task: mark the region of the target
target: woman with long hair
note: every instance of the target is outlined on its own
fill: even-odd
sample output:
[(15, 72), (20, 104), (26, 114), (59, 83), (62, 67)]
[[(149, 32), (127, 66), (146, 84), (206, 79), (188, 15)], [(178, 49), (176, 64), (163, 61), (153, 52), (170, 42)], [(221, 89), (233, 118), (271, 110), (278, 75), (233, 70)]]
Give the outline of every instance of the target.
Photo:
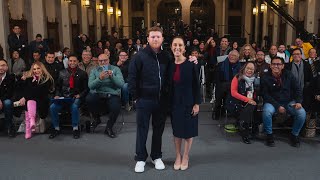
[(32, 132), (35, 132), (36, 123), (35, 122), (37, 109), (39, 111), (39, 115), (41, 119), (45, 119), (48, 115), (49, 101), (48, 95), (50, 91), (52, 91), (54, 82), (52, 77), (45, 67), (43, 63), (39, 62), (32, 63), (32, 65), (30, 70), (24, 74), (22, 78), (24, 81), (24, 85), (25, 89), (23, 93), (24, 101), (26, 102), (25, 121), (25, 138), (29, 140), (32, 136)]
[(205, 45), (205, 47), (206, 55), (205, 55), (207, 62), (205, 67), (206, 89), (206, 94), (207, 98), (211, 98), (210, 104), (211, 103), (213, 103), (215, 99), (214, 95), (215, 89), (215, 85), (214, 78), (215, 80), (214, 74), (215, 76), (215, 70), (217, 63), (217, 50), (215, 39), (214, 41), (213, 37), (210, 37), (207, 41)]
[(231, 97), (227, 102), (227, 109), (237, 117), (240, 128), (240, 133), (242, 137), (243, 142), (247, 144), (251, 144), (249, 137), (249, 128), (250, 124), (253, 124), (254, 111), (257, 104), (255, 100), (256, 96), (255, 85), (254, 86), (255, 78), (255, 73), (256, 67), (254, 62), (249, 61), (245, 63), (243, 67), (241, 68), (239, 73), (233, 79), (231, 83)]
[[(174, 37), (171, 47), (174, 56), (174, 60), (171, 71), (172, 78), (171, 79), (171, 88), (172, 98), (171, 117), (174, 139), (176, 155), (176, 159), (174, 165), (174, 170), (186, 170), (188, 167), (189, 158), (189, 154), (194, 137), (198, 135), (198, 118), (200, 99), (199, 67), (188, 60), (188, 58), (184, 56), (186, 50), (184, 40), (180, 37)], [(182, 156), (181, 152), (181, 145), (184, 140), (184, 151)]]
[(256, 53), (255, 51), (250, 44), (245, 44), (240, 50), (239, 54), (240, 54), (239, 62), (240, 62), (242, 66), (247, 62), (250, 61), (255, 61), (256, 57)]

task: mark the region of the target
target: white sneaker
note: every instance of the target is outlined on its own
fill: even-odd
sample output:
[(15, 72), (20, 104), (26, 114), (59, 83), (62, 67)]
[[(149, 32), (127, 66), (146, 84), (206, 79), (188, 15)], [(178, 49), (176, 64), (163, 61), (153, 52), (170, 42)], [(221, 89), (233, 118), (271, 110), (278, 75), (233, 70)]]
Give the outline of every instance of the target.
[(143, 161), (137, 161), (136, 165), (135, 166), (135, 171), (136, 173), (140, 173), (144, 172), (144, 167), (146, 163)]
[(159, 157), (158, 159), (156, 159), (153, 161), (151, 162), (155, 165), (155, 169), (160, 170), (166, 169), (165, 168), (165, 166), (163, 162)]

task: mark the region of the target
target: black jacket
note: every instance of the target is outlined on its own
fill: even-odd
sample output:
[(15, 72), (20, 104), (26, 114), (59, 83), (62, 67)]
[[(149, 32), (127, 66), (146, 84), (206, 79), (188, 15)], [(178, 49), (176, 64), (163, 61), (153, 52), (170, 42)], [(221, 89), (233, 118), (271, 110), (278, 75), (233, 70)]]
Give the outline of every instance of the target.
[(59, 64), (60, 63), (56, 61), (54, 62), (51, 64), (50, 64), (46, 62), (44, 64), (47, 70), (50, 74), (54, 80), (55, 83), (58, 79), (59, 75), (59, 72), (64, 68)]
[(27, 41), (24, 36), (20, 34), (19, 39), (18, 38), (15, 33), (14, 35), (13, 33), (8, 36), (8, 40), (9, 48), (10, 52), (17, 51), (21, 53), (21, 52), (24, 53), (27, 45)]
[(15, 85), (15, 76), (16, 75), (7, 73), (5, 78), (3, 80), (0, 86), (0, 97), (1, 101), (3, 101), (7, 99), (12, 99), (14, 91)]
[(263, 95), (264, 103), (268, 103), (272, 104), (277, 110), (280, 106), (288, 105), (286, 104), (293, 100), (298, 103), (302, 103), (302, 91), (298, 85), (298, 84), (292, 73), (284, 69), (281, 76), (281, 80), (282, 82), (280, 86), (277, 86), (276, 79), (272, 76), (271, 72), (267, 72), (262, 78), (262, 83), (261, 83)]
[(38, 102), (41, 101), (47, 101), (49, 96), (48, 96), (50, 92), (52, 89), (52, 83), (49, 79), (47, 82), (43, 83), (38, 83), (38, 80), (34, 80), (33, 76), (29, 78), (28, 78), (24, 81), (24, 85), (23, 98), (24, 96), (26, 100), (34, 100)]
[(150, 46), (147, 46), (146, 48), (140, 51), (132, 57), (132, 59), (129, 65), (129, 71), (128, 80), (129, 90), (133, 97), (133, 99), (141, 98), (141, 97), (145, 98), (149, 98), (153, 99), (160, 98), (160, 94), (163, 93), (168, 92), (168, 86), (167, 88), (168, 78), (168, 69), (170, 65), (170, 54), (166, 51), (162, 50), (158, 53), (156, 53), (152, 50)]
[(65, 97), (69, 97), (73, 98), (75, 94), (76, 95), (79, 94), (80, 96), (80, 98), (84, 98), (87, 94), (89, 92), (88, 83), (88, 77), (86, 72), (78, 68), (77, 67), (74, 78), (74, 87), (75, 88), (71, 89), (70, 88), (69, 80), (72, 73), (69, 69), (65, 69), (61, 71), (60, 71), (58, 80), (56, 83), (56, 96)]

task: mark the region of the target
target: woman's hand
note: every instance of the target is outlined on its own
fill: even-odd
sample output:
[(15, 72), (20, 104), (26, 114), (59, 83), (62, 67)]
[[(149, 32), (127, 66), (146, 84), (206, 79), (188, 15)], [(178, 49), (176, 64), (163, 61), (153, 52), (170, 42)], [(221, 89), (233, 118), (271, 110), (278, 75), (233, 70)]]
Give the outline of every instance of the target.
[(197, 104), (196, 103), (193, 107), (191, 114), (194, 116), (198, 115), (199, 111), (199, 105)]
[(258, 105), (257, 104), (254, 100), (250, 99), (248, 102), (248, 104), (254, 105)]
[(20, 106), (24, 106), (26, 101), (24, 97), (19, 100)]
[(191, 56), (190, 54), (189, 59), (189, 61), (195, 63), (193, 64), (198, 64), (198, 60), (197, 59), (195, 56)]

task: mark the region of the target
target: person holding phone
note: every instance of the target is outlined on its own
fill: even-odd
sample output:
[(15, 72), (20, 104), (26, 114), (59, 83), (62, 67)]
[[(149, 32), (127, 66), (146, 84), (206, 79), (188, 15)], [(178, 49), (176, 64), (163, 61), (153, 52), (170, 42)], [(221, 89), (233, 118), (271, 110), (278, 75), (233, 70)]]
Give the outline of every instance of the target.
[(112, 128), (116, 121), (121, 109), (121, 99), (120, 97), (121, 93), (121, 89), (124, 85), (124, 81), (123, 76), (120, 69), (116, 66), (111, 65), (109, 57), (105, 54), (100, 54), (98, 60), (99, 66), (93, 69), (90, 74), (88, 84), (90, 91), (86, 98), (86, 101), (88, 104), (89, 111), (91, 112), (94, 119), (92, 125), (94, 128), (101, 123), (100, 117), (99, 106), (99, 99), (104, 98), (102, 99), (106, 101), (109, 114), (109, 120), (106, 127), (105, 132), (111, 138), (117, 137)]

